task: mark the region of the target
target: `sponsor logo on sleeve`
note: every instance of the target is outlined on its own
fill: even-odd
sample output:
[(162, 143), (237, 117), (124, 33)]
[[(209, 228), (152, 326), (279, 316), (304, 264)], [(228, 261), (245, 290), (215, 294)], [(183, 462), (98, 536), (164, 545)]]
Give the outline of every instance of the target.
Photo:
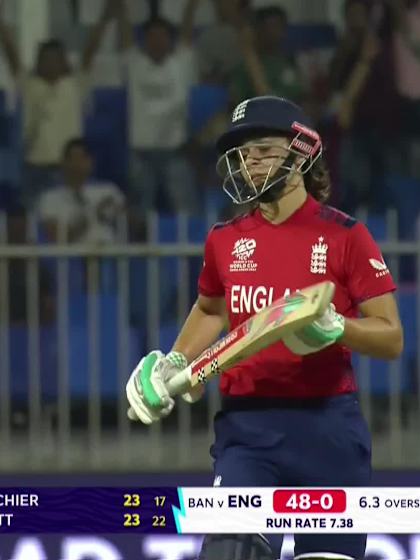
[(375, 276), (378, 278), (382, 277), (388, 274), (389, 274), (389, 270), (386, 264), (383, 260), (384, 259), (380, 260), (373, 258), (369, 258), (369, 262), (372, 267), (376, 272)]

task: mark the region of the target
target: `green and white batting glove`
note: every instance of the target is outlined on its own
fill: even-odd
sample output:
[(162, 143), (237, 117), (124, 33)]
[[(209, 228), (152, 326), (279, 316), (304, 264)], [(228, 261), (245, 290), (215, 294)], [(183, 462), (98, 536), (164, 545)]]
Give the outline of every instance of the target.
[(340, 340), (344, 333), (344, 327), (345, 321), (344, 316), (336, 312), (334, 304), (330, 304), (323, 316), (318, 319), (311, 324), (287, 336), (283, 339), (283, 343), (295, 354), (300, 355), (305, 355), (317, 352), (329, 346), (334, 344)]
[(129, 418), (133, 420), (139, 420), (145, 424), (149, 424), (169, 415), (175, 405), (174, 400), (169, 394), (166, 388), (166, 384), (169, 379), (188, 365), (187, 360), (183, 354), (178, 352), (171, 352), (165, 356), (161, 351), (157, 350), (151, 352), (141, 360), (132, 373), (126, 387), (127, 398), (131, 407), (128, 412)]

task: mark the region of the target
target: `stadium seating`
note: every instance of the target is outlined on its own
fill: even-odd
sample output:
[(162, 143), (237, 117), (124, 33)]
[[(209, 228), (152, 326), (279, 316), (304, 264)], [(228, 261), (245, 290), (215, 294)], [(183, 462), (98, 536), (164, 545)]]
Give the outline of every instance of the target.
[[(98, 332), (98, 340), (90, 340), (90, 333), (87, 315), (87, 296), (80, 296), (78, 310), (80, 314), (78, 322), (68, 324), (68, 358), (69, 384), (71, 395), (82, 400), (88, 396), (90, 379), (92, 369), (89, 359), (91, 344), (97, 344), (99, 389), (102, 398), (115, 399), (119, 393), (118, 372), (118, 339), (122, 334), (124, 343), (122, 349), (128, 370), (127, 374), (144, 352), (144, 331), (125, 325), (126, 332), (119, 333), (118, 312), (118, 302), (116, 296), (96, 296)], [(10, 330), (10, 365), (11, 372), (10, 381), (11, 393), (14, 400), (23, 401), (27, 399), (29, 382), (29, 330), (24, 326), (12, 326)], [(42, 395), (44, 401), (53, 401), (57, 398), (58, 376), (58, 349), (60, 344), (57, 325), (50, 327), (41, 327), (39, 332), (40, 340), (40, 371)]]
[[(85, 133), (96, 158), (96, 177), (114, 181), (124, 189), (127, 184), (128, 150), (127, 131), (127, 95), (123, 88), (104, 88), (96, 88), (92, 94), (90, 110), (85, 119)], [(81, 397), (86, 396), (89, 385), (87, 356), (89, 347), (85, 266), (83, 259), (71, 259), (69, 266), (69, 366), (72, 392)], [(117, 277), (115, 263), (105, 260), (101, 264), (101, 281), (97, 301), (99, 310), (101, 360), (100, 373), (102, 394), (114, 397), (117, 393), (116, 362), (118, 333), (117, 308)], [(147, 312), (147, 263), (145, 259), (138, 258), (130, 260), (130, 312), (127, 341), (130, 366), (146, 348), (145, 327)], [(18, 184), (22, 147), (20, 138), (21, 114), (8, 112), (6, 94), (0, 90), (0, 184)], [(177, 257), (167, 257), (160, 260), (160, 279), (159, 294), (161, 303), (159, 342), (163, 350), (169, 350), (178, 331), (176, 301), (179, 264)], [(402, 286), (398, 296), (402, 319), (405, 327), (405, 347), (401, 362), (401, 391), (406, 394), (413, 390), (415, 382), (413, 371), (417, 353), (417, 298), (414, 288)], [(228, 107), (228, 91), (223, 87), (201, 84), (191, 88), (188, 109), (189, 134), (194, 135), (202, 130), (211, 118)], [(399, 215), (399, 236), (403, 239), (413, 238), (420, 205), (420, 184), (418, 180), (392, 174), (388, 179), (388, 186), (394, 197)], [(27, 395), (29, 361), (27, 354), (20, 349), (28, 347), (28, 330), (23, 326), (11, 326), (10, 335), (12, 393), (17, 399)], [(40, 333), (42, 384), (44, 398), (54, 398), (57, 390), (57, 331), (55, 327), (41, 327)], [(288, 36), (288, 47), (292, 50), (314, 48), (328, 48), (335, 44), (336, 36), (332, 26), (316, 25), (291, 25)], [(371, 364), (371, 385), (373, 394), (384, 395), (390, 391), (389, 366), (385, 361), (373, 360)], [(175, 243), (179, 239), (177, 218), (162, 214), (158, 219), (158, 242)], [(187, 221), (187, 241), (194, 243), (203, 243), (209, 225), (203, 217), (193, 217)], [(204, 195), (206, 209), (218, 215), (229, 203), (219, 184)], [(376, 240), (383, 241), (388, 238), (386, 219), (383, 214), (367, 214), (366, 223)], [(196, 293), (196, 282), (201, 266), (201, 257), (189, 258), (189, 297), (191, 304)], [(7, 206), (10, 191), (4, 187), (0, 192), (0, 206)], [(43, 263), (49, 268), (56, 283), (56, 261), (47, 259)], [(136, 30), (140, 39), (143, 30), (139, 26)], [(359, 356), (354, 356), (355, 365), (360, 362)]]
[(85, 134), (94, 155), (96, 164), (95, 174), (99, 179), (110, 180), (118, 184), (121, 188), (125, 188), (127, 180), (128, 150), (127, 129), (127, 96), (124, 88), (98, 88), (93, 92), (92, 109), (85, 118)]
[(395, 201), (395, 206), (398, 212), (399, 222), (399, 238), (406, 240), (416, 238), (416, 225), (420, 209), (420, 180), (416, 178), (402, 175), (392, 174), (388, 176), (387, 185)]
[(337, 33), (335, 27), (329, 24), (295, 24), (289, 26), (287, 40), (287, 46), (289, 50), (293, 52), (302, 51), (313, 49), (323, 49), (332, 48), (336, 45), (337, 39)]
[(382, 241), (386, 240), (388, 236), (387, 233), (387, 228), (386, 217), (382, 214), (372, 213), (368, 213), (366, 221), (366, 225), (372, 235), (376, 241)]
[(190, 93), (188, 112), (189, 128), (191, 134), (194, 135), (200, 132), (212, 118), (219, 113), (227, 110), (229, 101), (228, 90), (222, 86), (203, 84), (199, 84), (192, 87)]

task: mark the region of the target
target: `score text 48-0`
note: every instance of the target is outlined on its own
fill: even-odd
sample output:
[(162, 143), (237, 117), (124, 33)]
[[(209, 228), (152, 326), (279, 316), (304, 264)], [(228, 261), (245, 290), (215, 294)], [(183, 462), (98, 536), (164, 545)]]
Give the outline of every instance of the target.
[(286, 489), (284, 490), (276, 490), (273, 495), (273, 508), (276, 513), (300, 514), (305, 513), (340, 513), (345, 512), (347, 503), (346, 494), (344, 490), (330, 489)]

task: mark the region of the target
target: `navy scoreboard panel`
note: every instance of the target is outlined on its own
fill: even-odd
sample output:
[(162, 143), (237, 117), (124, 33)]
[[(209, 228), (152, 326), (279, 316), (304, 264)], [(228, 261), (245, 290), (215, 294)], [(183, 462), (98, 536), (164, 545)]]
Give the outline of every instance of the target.
[(0, 487), (0, 534), (133, 534), (178, 535), (216, 533), (297, 533), (314, 532), (391, 533), (410, 534), (420, 532), (420, 488), (411, 487), (341, 488), (243, 488), (209, 487), (98, 487)]
[(178, 493), (177, 488), (146, 487), (140, 488), (135, 487), (125, 488), (103, 487), (70, 487), (12, 488), (0, 488), (0, 533), (38, 534), (43, 533), (111, 534), (132, 532), (141, 533), (178, 533), (172, 507), (179, 508)]

